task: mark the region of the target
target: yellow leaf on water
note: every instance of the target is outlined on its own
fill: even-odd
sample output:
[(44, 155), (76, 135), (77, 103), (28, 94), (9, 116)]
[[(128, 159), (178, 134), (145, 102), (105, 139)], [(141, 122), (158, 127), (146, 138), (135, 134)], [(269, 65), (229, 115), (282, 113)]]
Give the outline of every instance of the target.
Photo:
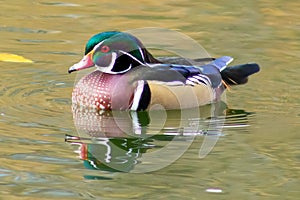
[(13, 54), (7, 53), (0, 53), (0, 61), (9, 62), (16, 62), (29, 63), (33, 63), (33, 61), (29, 59), (27, 59), (21, 56)]

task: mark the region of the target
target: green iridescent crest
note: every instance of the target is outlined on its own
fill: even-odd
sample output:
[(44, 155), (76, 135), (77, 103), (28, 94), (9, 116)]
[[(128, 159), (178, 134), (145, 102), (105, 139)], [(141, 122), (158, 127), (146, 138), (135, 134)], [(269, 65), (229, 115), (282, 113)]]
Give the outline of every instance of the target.
[(115, 31), (111, 31), (109, 32), (105, 32), (99, 33), (91, 37), (86, 44), (85, 51), (85, 55), (89, 53), (96, 45), (104, 40), (109, 38), (113, 36), (114, 35), (121, 33), (122, 32)]
[(116, 74), (117, 73), (123, 73), (127, 71), (136, 66), (143, 65), (149, 61), (149, 58), (152, 58), (151, 54), (147, 51), (141, 42), (135, 37), (127, 33), (112, 31), (114, 32), (106, 32), (94, 35), (87, 43), (86, 48), (86, 55), (92, 52), (92, 59), (93, 63), (97, 66), (99, 70), (108, 73)]

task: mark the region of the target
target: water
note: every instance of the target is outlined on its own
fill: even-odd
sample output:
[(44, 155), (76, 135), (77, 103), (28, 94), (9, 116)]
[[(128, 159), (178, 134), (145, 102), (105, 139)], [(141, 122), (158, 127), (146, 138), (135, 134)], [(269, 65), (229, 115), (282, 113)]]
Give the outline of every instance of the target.
[[(299, 95), (300, 85), (298, 80), (300, 55), (299, 40), (300, 32), (299, 1), (236, 1), (232, 0), (227, 2), (161, 1), (145, 2), (91, 1), (84, 3), (80, 1), (57, 2), (47, 1), (1, 1), (0, 32), (1, 36), (0, 53), (10, 53), (24, 56), (35, 63), (23, 63), (1, 62), (0, 101), (0, 139), (1, 143), (0, 168), (0, 197), (4, 199), (17, 199), (21, 198), (38, 199), (214, 199), (297, 199), (299, 195), (299, 138), (300, 116)], [(221, 106), (221, 116), (218, 122), (225, 125), (221, 132), (209, 136), (217, 142), (211, 152), (203, 159), (199, 158), (200, 149), (207, 137), (206, 131), (211, 121), (205, 116), (182, 118), (178, 113), (150, 113), (151, 125), (147, 124), (147, 117), (139, 121), (150, 127), (146, 130), (142, 129), (130, 120), (130, 113), (124, 113), (120, 118), (124, 127), (132, 131), (131, 140), (124, 137), (102, 141), (84, 140), (66, 136), (78, 136), (78, 129), (74, 124), (71, 106), (71, 93), (76, 75), (67, 75), (67, 69), (81, 58), (86, 40), (95, 32), (111, 30), (127, 30), (145, 27), (161, 27), (176, 30), (191, 37), (203, 46), (213, 56), (229, 55), (235, 58), (235, 63), (255, 61), (263, 67), (260, 73), (251, 77), (247, 85), (237, 87), (226, 94), (228, 110)], [(156, 171), (145, 173), (127, 173), (105, 168), (90, 155), (79, 153), (86, 147), (95, 152), (104, 152), (109, 147), (121, 145), (124, 150), (113, 155), (114, 163), (120, 162), (120, 158), (127, 162), (126, 169), (132, 172), (142, 166), (155, 166), (158, 162), (164, 163), (166, 156), (145, 163), (148, 154), (164, 146), (171, 141), (175, 149), (189, 148), (174, 163)], [(195, 124), (202, 131), (197, 134), (175, 135), (184, 132)], [(164, 128), (158, 116), (163, 116), (167, 121)], [(170, 136), (155, 136), (159, 131)], [(97, 158), (104, 164), (106, 156)], [(149, 135), (137, 134), (146, 131)], [(227, 113), (224, 123), (224, 111)], [(110, 119), (108, 114), (105, 119)]]

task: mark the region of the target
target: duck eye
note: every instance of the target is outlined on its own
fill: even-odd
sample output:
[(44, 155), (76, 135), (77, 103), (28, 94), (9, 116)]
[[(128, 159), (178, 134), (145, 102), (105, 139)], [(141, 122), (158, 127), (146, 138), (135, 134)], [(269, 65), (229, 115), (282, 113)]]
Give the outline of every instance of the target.
[(102, 46), (100, 50), (102, 51), (100, 52), (106, 53), (110, 51), (110, 48), (108, 46), (104, 45), (105, 46)]

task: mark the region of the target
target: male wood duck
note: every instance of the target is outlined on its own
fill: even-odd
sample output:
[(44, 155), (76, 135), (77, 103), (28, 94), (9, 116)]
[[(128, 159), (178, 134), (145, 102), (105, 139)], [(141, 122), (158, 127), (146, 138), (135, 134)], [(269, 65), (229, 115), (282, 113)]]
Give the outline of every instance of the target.
[(220, 100), (221, 95), (224, 90), (231, 85), (245, 84), (249, 76), (259, 71), (259, 66), (255, 63), (250, 63), (227, 67), (227, 65), (234, 59), (226, 55), (216, 59), (210, 59), (209, 63), (204, 64), (202, 59), (194, 60), (190, 60), (182, 58), (154, 58), (151, 54), (144, 46), (139, 39), (129, 33), (112, 31), (97, 34), (91, 37), (87, 43), (85, 49), (85, 56), (80, 61), (69, 68), (69, 73), (80, 70), (96, 66), (96, 70), (80, 79), (73, 90), (72, 99), (72, 104), (82, 107), (94, 108), (98, 110), (143, 110), (161, 108), (168, 110), (173, 109), (181, 109), (197, 107)]

